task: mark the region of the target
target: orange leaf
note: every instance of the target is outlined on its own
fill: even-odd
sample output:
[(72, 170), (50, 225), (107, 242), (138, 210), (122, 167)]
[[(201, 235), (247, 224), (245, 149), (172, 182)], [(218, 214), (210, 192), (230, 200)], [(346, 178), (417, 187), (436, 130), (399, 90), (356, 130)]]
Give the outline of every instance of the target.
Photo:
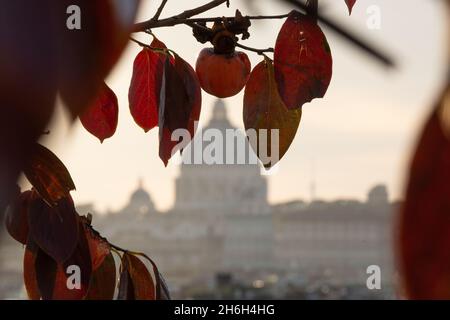
[[(244, 99), (244, 124), (246, 130), (256, 130), (257, 138), (249, 136), (250, 144), (266, 168), (269, 168), (277, 163), (285, 154), (289, 148), (295, 136), (300, 123), (301, 115), (301, 109), (296, 109), (290, 110), (286, 108), (278, 92), (274, 76), (274, 69), (272, 61), (267, 58), (263, 62), (259, 63), (254, 69), (251, 74), (245, 90)], [(267, 130), (267, 139), (260, 139), (261, 130)], [(273, 130), (278, 130), (278, 141), (272, 139)]]

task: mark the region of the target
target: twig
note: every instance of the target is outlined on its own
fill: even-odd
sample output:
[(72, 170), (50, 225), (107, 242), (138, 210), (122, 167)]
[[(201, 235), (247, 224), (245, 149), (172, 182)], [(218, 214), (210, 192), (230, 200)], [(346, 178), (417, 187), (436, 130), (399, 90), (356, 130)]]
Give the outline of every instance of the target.
[(162, 0), (162, 2), (157, 11), (151, 20), (156, 21), (158, 20), (165, 6), (168, 1), (169, 0)]
[(190, 10), (185, 11), (182, 13), (172, 17), (165, 19), (159, 20), (155, 20), (157, 21), (151, 19), (134, 25), (133, 30), (135, 32), (143, 31), (154, 28), (172, 26), (184, 23), (183, 19), (184, 20), (207, 11), (220, 5), (228, 1), (226, 0), (213, 0), (204, 5), (198, 7)]
[(274, 49), (272, 48), (262, 49), (258, 49), (246, 46), (239, 43), (236, 43), (236, 46), (245, 50), (251, 51), (256, 53), (260, 55), (264, 55), (264, 53), (269, 52), (274, 52)]

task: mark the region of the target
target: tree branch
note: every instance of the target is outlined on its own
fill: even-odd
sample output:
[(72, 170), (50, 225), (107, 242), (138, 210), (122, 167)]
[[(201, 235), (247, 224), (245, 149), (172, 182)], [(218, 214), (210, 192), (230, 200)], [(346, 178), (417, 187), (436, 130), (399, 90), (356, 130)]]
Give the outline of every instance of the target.
[(246, 46), (239, 43), (236, 43), (236, 47), (242, 48), (242, 49), (254, 52), (260, 55), (262, 55), (267, 52), (274, 52), (274, 49), (272, 48), (262, 49), (258, 49)]
[(133, 28), (133, 32), (145, 31), (145, 30), (154, 28), (172, 26), (184, 23), (184, 22), (180, 20), (185, 20), (194, 16), (210, 10), (222, 4), (227, 2), (229, 0), (213, 0), (203, 5), (193, 9), (185, 11), (180, 14), (166, 19), (158, 20), (152, 20), (152, 19), (139, 23), (135, 24)]
[(165, 6), (168, 1), (169, 0), (162, 0), (162, 2), (157, 11), (151, 20), (155, 21), (158, 20)]

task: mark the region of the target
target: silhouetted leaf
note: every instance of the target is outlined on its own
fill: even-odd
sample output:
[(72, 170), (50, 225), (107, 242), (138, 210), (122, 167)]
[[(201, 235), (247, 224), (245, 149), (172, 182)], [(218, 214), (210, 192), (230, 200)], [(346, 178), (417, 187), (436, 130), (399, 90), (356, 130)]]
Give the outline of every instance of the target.
[(116, 286), (116, 271), (115, 262), (112, 254), (110, 252), (105, 258), (101, 264), (93, 274), (91, 280), (90, 286), (85, 300), (113, 300)]
[(416, 299), (450, 299), (450, 182), (450, 137), (445, 135), (439, 116), (439, 110), (443, 105), (443, 100), (433, 112), (426, 125), (411, 164), (405, 202), (401, 211), (399, 226), (399, 251), (400, 273), (407, 298)]
[[(165, 55), (154, 51), (148, 48), (143, 48), (141, 52), (136, 56), (134, 63), (133, 74), (128, 94), (130, 111), (136, 123), (147, 132), (158, 125), (158, 114), (160, 94), (163, 73), (164, 69)], [(152, 48), (166, 48), (166, 46), (155, 37), (151, 45)]]
[(330, 48), (326, 38), (314, 18), (300, 13), (293, 10), (281, 29), (276, 42), (274, 56), (275, 76), (278, 86), (279, 93), (285, 104), (290, 109), (294, 109), (302, 107), (306, 103), (311, 101), (315, 98), (322, 98), (325, 94), (331, 81), (332, 73), (332, 58)]
[(42, 249), (38, 247), (36, 254), (35, 263), (34, 267), (35, 267), (36, 282), (38, 286), (39, 291), (43, 300), (52, 300), (56, 281), (57, 281), (58, 266), (55, 260), (45, 253)]
[(104, 83), (103, 83), (102, 87), (94, 101), (80, 117), (80, 121), (86, 130), (99, 139), (101, 143), (106, 139), (112, 137), (116, 131), (118, 123), (118, 114), (119, 110), (117, 98), (114, 92)]
[(41, 296), (38, 285), (37, 281), (35, 264), (38, 251), (40, 250), (36, 243), (29, 237), (25, 250), (23, 265), (23, 269), (24, 283), (27, 294), (30, 300), (40, 300)]
[(28, 209), (31, 199), (37, 195), (33, 195), (33, 191), (26, 191), (21, 193), (17, 199), (9, 206), (6, 212), (5, 220), (5, 224), (8, 231), (11, 236), (16, 240), (21, 243), (25, 245), (27, 243), (29, 230), (28, 223)]
[[(249, 135), (249, 140), (253, 149), (261, 160), (266, 168), (270, 168), (272, 166), (285, 155), (295, 137), (301, 118), (301, 109), (296, 109), (290, 110), (286, 108), (278, 92), (274, 76), (274, 70), (272, 61), (267, 58), (255, 67), (251, 74), (245, 90), (244, 99), (244, 124), (246, 130), (256, 130), (257, 139)], [(278, 130), (279, 136), (278, 141), (272, 141), (272, 130)], [(267, 130), (265, 135), (266, 139), (261, 135), (261, 130)], [(275, 156), (278, 150), (278, 158)]]
[[(169, 160), (178, 150), (186, 147), (192, 139), (195, 133), (195, 128), (194, 123), (199, 119), (201, 107), (201, 89), (197, 77), (193, 68), (179, 56), (175, 54), (175, 60), (172, 64), (170, 58), (166, 57), (160, 95), (159, 118), (159, 138), (160, 142), (159, 155), (163, 162), (167, 166)], [(172, 133), (178, 129), (183, 129), (188, 130), (191, 138), (187, 141), (172, 141)]]
[(64, 164), (58, 158), (55, 154), (45, 147), (39, 144), (35, 144), (32, 150), (32, 155), (27, 164), (24, 170), (24, 172), (27, 178), (36, 190), (47, 203), (51, 205), (55, 205), (62, 198), (69, 196), (71, 190), (75, 190), (75, 186), (70, 174)]
[(118, 300), (135, 300), (133, 283), (128, 269), (128, 263), (124, 256), (122, 259), (121, 268), (121, 272), (119, 281)]
[(28, 221), (30, 230), (30, 234), (39, 247), (59, 263), (66, 261), (73, 253), (77, 245), (78, 239), (78, 223), (77, 216), (72, 199), (68, 198), (61, 199), (56, 206), (50, 207), (42, 198), (36, 198), (31, 201), (28, 213)]

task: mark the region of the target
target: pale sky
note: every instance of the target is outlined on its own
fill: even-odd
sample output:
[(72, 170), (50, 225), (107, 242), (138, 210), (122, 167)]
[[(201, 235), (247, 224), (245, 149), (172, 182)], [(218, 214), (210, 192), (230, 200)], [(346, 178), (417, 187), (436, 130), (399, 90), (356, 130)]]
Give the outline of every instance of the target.
[[(397, 70), (388, 71), (349, 45), (329, 30), (324, 28), (332, 50), (334, 62), (334, 75), (325, 99), (317, 100), (304, 106), (301, 127), (289, 151), (281, 161), (279, 172), (269, 178), (269, 200), (274, 203), (296, 199), (310, 200), (310, 181), (315, 180), (317, 197), (325, 199), (348, 198), (364, 199), (369, 188), (376, 183), (386, 183), (393, 199), (401, 195), (406, 165), (419, 128), (445, 75), (446, 30), (444, 5), (441, 1), (417, 0), (358, 0), (353, 15), (349, 17), (343, 0), (322, 0), (325, 14), (338, 21), (369, 41), (377, 44), (393, 55), (398, 64)], [(158, 133), (157, 128), (146, 134), (134, 122), (129, 112), (127, 96), (134, 58), (141, 48), (131, 42), (107, 82), (119, 98), (119, 125), (115, 136), (101, 144), (78, 123), (70, 129), (61, 110), (55, 117), (50, 136), (44, 141), (63, 161), (71, 173), (78, 190), (72, 193), (77, 204), (94, 203), (99, 210), (119, 209), (126, 204), (132, 191), (137, 187), (138, 180), (142, 178), (158, 209), (167, 210), (172, 206), (174, 198), (174, 179), (180, 170), (172, 163), (166, 169), (158, 156)], [(185, 26), (157, 29), (153, 32), (172, 49), (194, 66), (199, 50), (204, 47), (191, 36), (191, 29)], [(256, 47), (273, 46), (282, 21), (272, 20), (264, 22), (254, 22), (250, 31), (251, 38), (242, 43)], [(235, 126), (242, 128), (242, 94), (225, 100), (229, 116)], [(168, 16), (207, 2), (203, 0), (180, 1), (170, 0), (162, 16)], [(257, 0), (262, 15), (287, 13), (291, 10), (273, 0)], [(381, 30), (369, 30), (366, 25), (368, 17), (366, 10), (370, 5), (378, 5), (381, 10)], [(233, 15), (235, 8), (241, 8), (244, 14), (248, 13), (243, 0), (231, 0), (232, 7), (228, 10), (224, 5), (204, 16)], [(201, 124), (209, 120), (215, 98), (203, 92)], [(138, 20), (142, 21), (152, 16), (160, 1), (144, 0)], [(262, 59), (256, 54), (248, 53), (254, 67)], [(142, 41), (150, 41), (150, 36), (136, 35)]]

